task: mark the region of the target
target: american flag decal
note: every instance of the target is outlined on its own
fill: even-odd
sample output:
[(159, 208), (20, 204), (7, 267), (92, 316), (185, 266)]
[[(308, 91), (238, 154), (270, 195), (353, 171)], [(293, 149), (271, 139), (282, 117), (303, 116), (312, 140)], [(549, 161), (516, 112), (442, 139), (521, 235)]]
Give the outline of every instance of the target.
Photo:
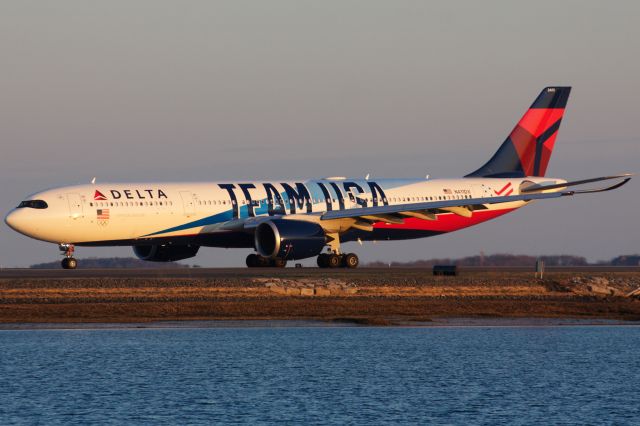
[(97, 212), (97, 219), (100, 220), (108, 220), (109, 218), (110, 212), (109, 214), (109, 209), (98, 209)]

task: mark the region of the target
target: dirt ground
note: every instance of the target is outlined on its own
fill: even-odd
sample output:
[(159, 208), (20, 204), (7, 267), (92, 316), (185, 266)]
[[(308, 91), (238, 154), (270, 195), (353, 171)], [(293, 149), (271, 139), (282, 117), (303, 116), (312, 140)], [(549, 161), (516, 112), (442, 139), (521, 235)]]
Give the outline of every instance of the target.
[(285, 270), (258, 269), (254, 270), (213, 269), (179, 273), (120, 271), (116, 273), (84, 271), (75, 275), (68, 271), (63, 274), (58, 271), (34, 273), (16, 271), (0, 274), (0, 323), (139, 322), (194, 320), (303, 320), (350, 321), (366, 324), (380, 325), (456, 317), (613, 319), (640, 321), (640, 270), (560, 270), (547, 272), (544, 279), (536, 279), (531, 271), (511, 270), (463, 270), (458, 277), (434, 277), (428, 269), (362, 269), (355, 271), (335, 271), (289, 268)]

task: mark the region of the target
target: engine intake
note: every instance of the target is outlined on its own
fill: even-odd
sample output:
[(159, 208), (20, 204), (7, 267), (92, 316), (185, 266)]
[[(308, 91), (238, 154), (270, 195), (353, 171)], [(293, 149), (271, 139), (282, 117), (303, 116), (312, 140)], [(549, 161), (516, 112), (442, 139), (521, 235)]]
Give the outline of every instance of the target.
[(190, 258), (195, 256), (199, 250), (199, 246), (185, 245), (142, 245), (138, 246), (134, 246), (133, 250), (136, 256), (141, 260), (157, 262), (170, 262)]
[(258, 225), (255, 232), (255, 245), (258, 252), (262, 256), (271, 258), (294, 259), (302, 259), (316, 256), (320, 254), (326, 243), (326, 237), (323, 229), (319, 224), (304, 221), (294, 220), (273, 219)]

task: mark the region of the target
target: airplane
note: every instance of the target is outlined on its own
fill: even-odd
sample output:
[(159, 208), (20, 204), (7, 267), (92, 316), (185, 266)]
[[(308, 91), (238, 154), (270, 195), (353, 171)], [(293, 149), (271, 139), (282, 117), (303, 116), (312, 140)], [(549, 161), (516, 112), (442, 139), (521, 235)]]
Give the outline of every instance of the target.
[[(247, 267), (284, 267), (288, 261), (316, 257), (320, 268), (357, 267), (360, 261), (356, 253), (342, 253), (341, 243), (355, 241), (405, 240), (433, 236), (458, 230), (496, 218), (538, 200), (609, 191), (626, 184), (632, 177), (629, 173), (572, 181), (545, 176), (571, 89), (567, 87), (545, 87), (493, 156), (478, 169), (458, 179), (356, 179), (337, 176), (300, 181), (289, 181), (174, 183), (95, 183), (50, 189), (30, 195), (6, 216), (5, 223), (16, 231), (32, 238), (58, 244), (64, 256), (61, 264), (64, 269), (75, 269), (78, 261), (73, 257), (76, 246), (132, 246), (136, 256), (146, 261), (169, 262), (195, 257), (201, 247), (247, 248), (253, 251), (246, 258)], [(578, 190), (569, 187), (614, 179), (609, 186)]]

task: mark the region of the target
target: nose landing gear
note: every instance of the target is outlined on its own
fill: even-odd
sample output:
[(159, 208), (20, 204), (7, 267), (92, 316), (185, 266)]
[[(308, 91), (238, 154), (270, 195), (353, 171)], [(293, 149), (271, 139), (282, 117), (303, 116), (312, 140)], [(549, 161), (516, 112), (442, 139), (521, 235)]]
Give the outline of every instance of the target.
[(61, 261), (61, 265), (63, 269), (76, 269), (77, 265), (77, 260), (73, 256), (75, 248), (73, 244), (60, 244), (59, 247), (60, 251), (62, 251), (65, 258)]

